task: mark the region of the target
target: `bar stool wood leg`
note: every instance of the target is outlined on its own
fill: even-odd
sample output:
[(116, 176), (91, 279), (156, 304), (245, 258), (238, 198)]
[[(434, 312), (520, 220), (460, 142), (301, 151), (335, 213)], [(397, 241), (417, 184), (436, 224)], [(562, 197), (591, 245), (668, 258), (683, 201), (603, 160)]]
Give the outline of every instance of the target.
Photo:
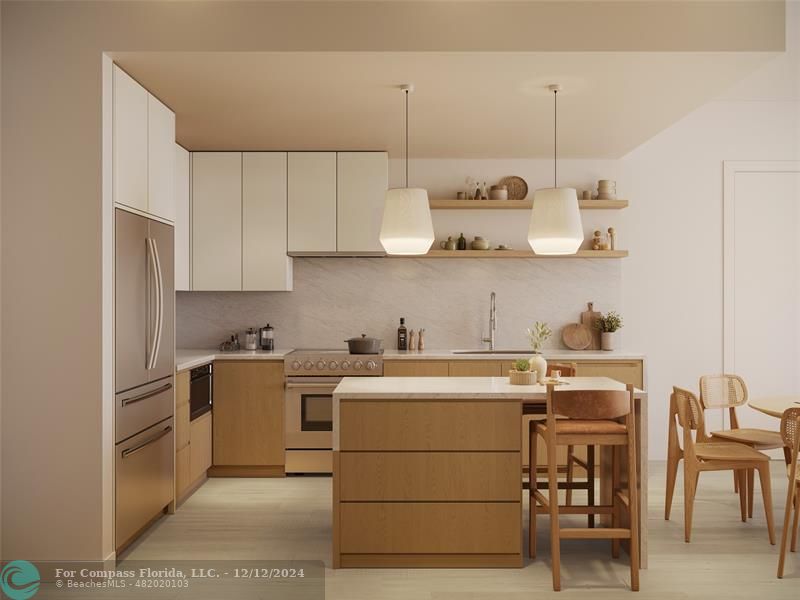
[[(614, 446), (612, 449), (612, 520), (611, 528), (620, 528), (620, 502), (616, 492), (620, 487), (620, 464), (618, 447)], [(616, 559), (620, 557), (620, 540), (614, 537), (611, 541), (612, 549), (612, 557)]]
[(572, 505), (573, 491), (571, 485), (573, 483), (575, 463), (574, 456), (574, 445), (567, 445), (567, 475), (566, 479), (567, 483), (566, 496), (566, 505), (568, 506)]
[[(629, 443), (627, 446), (627, 452), (628, 474), (627, 480), (629, 515), (630, 523), (630, 557), (631, 579), (631, 588), (634, 592), (639, 590), (639, 564), (640, 560), (639, 527), (638, 480), (637, 469), (636, 450), (635, 443)], [(629, 418), (628, 428), (633, 431), (635, 426), (635, 422), (633, 418)], [(631, 433), (631, 437), (635, 437), (635, 433)]]
[(554, 591), (560, 591), (561, 587), (560, 572), (560, 539), (558, 493), (557, 478), (557, 457), (555, 439), (555, 435), (548, 436), (547, 452), (548, 464), (548, 482), (550, 521), (552, 575)]
[[(595, 504), (595, 446), (591, 445), (587, 447), (587, 479), (589, 483), (589, 487), (587, 491), (588, 499), (588, 505), (591, 506)], [(588, 525), (591, 529), (595, 527), (595, 514), (588, 514)]]
[(536, 541), (537, 501), (536, 497), (537, 487), (537, 476), (536, 472), (537, 458), (537, 440), (533, 433), (535, 430), (535, 422), (531, 421), (529, 425), (530, 432), (529, 439), (532, 441), (529, 445), (529, 466), (531, 464), (529, 480), (529, 555), (531, 559), (536, 559)]

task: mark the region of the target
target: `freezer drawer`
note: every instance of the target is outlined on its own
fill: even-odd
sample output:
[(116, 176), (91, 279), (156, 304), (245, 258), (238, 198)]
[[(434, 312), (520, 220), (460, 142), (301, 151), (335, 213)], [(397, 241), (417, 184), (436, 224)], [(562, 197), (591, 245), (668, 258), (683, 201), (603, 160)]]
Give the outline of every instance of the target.
[(118, 443), (173, 415), (174, 411), (174, 390), (173, 377), (168, 377), (161, 380), (146, 384), (125, 392), (116, 394), (115, 399), (115, 423), (116, 427), (115, 442)]
[(136, 533), (155, 517), (174, 499), (174, 442), (173, 419), (170, 417), (122, 443), (116, 445), (115, 451), (116, 475), (116, 494), (115, 547), (119, 548), (127, 543)]

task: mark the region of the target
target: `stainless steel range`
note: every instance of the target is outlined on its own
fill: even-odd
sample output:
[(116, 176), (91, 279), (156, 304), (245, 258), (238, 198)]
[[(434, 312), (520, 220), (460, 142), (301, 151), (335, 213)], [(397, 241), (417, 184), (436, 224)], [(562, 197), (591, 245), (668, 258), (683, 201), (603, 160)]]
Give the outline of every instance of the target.
[(332, 417), (333, 391), (343, 377), (361, 376), (372, 377), (383, 375), (383, 354), (352, 354), (342, 350), (295, 350), (284, 358), (284, 373), (286, 377), (285, 414), (286, 473), (332, 473)]

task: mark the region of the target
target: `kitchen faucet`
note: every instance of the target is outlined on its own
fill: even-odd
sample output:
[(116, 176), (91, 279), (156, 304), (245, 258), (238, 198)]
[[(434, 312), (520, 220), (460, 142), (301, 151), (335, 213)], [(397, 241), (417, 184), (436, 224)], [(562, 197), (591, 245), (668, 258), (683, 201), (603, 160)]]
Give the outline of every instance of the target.
[(496, 294), (493, 290), (490, 295), (489, 327), (489, 336), (482, 338), (482, 342), (490, 343), (490, 350), (495, 350), (495, 334), (497, 322), (496, 321)]

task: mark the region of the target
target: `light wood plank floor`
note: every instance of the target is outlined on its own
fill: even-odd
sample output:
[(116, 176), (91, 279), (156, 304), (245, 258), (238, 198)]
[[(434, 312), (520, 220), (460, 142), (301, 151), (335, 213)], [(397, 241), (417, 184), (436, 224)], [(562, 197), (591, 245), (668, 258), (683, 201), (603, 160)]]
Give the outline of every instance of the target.
[[(800, 553), (788, 554), (786, 578), (776, 579), (777, 547), (769, 545), (759, 489), (753, 521), (740, 522), (737, 496), (733, 493), (730, 473), (703, 473), (700, 478), (692, 544), (684, 544), (681, 474), (678, 483), (671, 522), (663, 521), (664, 463), (651, 463), (649, 520), (650, 534), (650, 568), (642, 573), (640, 599), (684, 599), (769, 600), (800, 598)], [(163, 518), (123, 557), (133, 559), (187, 559), (320, 560), (330, 567), (331, 501), (330, 479), (317, 477), (293, 477), (282, 479), (211, 479), (173, 515)], [(625, 555), (618, 561), (611, 560), (608, 541), (566, 541), (562, 543), (562, 592), (555, 594), (551, 587), (547, 517), (539, 518), (539, 560), (526, 562), (524, 569), (480, 570), (391, 570), (326, 569), (326, 600), (412, 600), (529, 600), (534, 597), (616, 599), (627, 591), (629, 573)], [(773, 492), (776, 523), (781, 526), (787, 481), (780, 463), (773, 462)]]

